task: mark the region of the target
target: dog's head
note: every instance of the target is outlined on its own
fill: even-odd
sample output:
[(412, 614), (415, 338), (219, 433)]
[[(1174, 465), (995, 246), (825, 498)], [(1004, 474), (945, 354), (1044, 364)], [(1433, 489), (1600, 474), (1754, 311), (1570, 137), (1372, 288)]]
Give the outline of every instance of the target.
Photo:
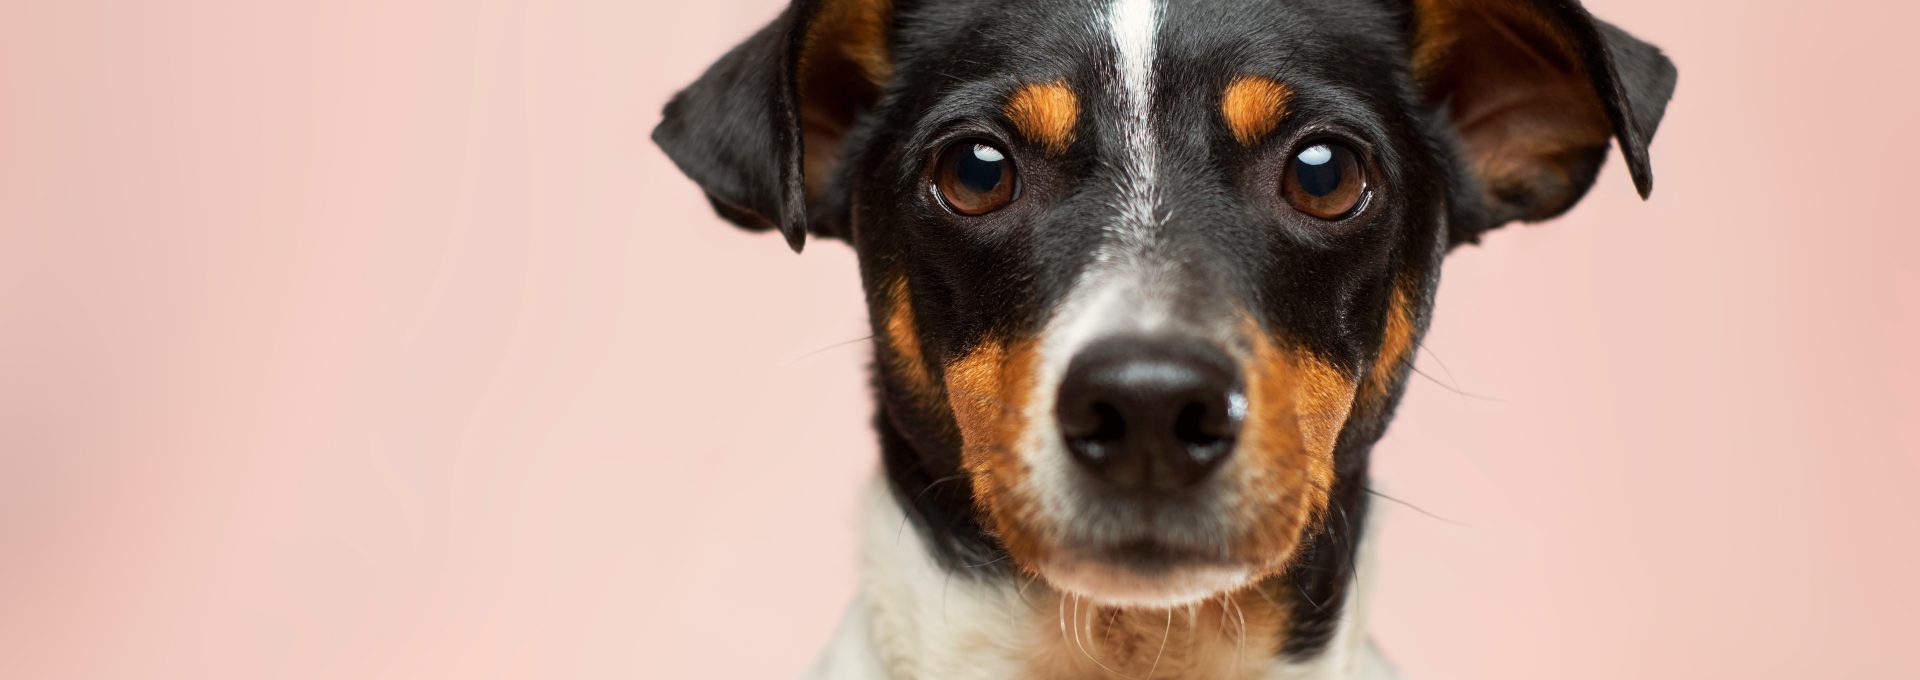
[(670, 103), (654, 137), (727, 219), (748, 228), (780, 230), (797, 251), (809, 235), (847, 240), (859, 253), (876, 335), (883, 435), (908, 457), (888, 462), (896, 477), (924, 483), (895, 490), (912, 506), (944, 476), (964, 479), (959, 522), (974, 522), (1020, 566), (1063, 589), (1114, 604), (1175, 605), (1226, 592), (1284, 570), (1323, 518), (1335, 485), (1364, 476), (1366, 452), (1389, 418), (1422, 333), (1444, 253), (1505, 222), (1556, 217), (1587, 192), (1615, 139), (1643, 196), (1652, 184), (1646, 148), (1676, 81), (1674, 67), (1654, 48), (1591, 16), (1574, 0), (1050, 0), (1044, 1), (799, 0)]

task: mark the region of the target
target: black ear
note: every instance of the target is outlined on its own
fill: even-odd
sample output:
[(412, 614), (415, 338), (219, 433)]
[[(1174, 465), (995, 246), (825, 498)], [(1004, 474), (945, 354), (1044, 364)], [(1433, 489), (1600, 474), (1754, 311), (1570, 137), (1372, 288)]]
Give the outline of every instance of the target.
[(1414, 0), (1414, 69), (1429, 102), (1444, 108), (1461, 141), (1468, 169), (1478, 184), (1478, 217), (1454, 226), (1454, 243), (1476, 241), (1479, 233), (1514, 220), (1537, 221), (1555, 217), (1573, 206), (1592, 185), (1607, 154), (1610, 139), (1618, 139), (1636, 188), (1644, 199), (1653, 189), (1648, 147), (1674, 89), (1678, 72), (1657, 48), (1591, 16), (1577, 0)]
[(818, 203), (838, 168), (843, 140), (855, 117), (872, 105), (892, 71), (888, 40), (892, 12), (889, 0), (795, 0), (777, 19), (725, 55), (669, 102), (652, 138), (687, 176), (700, 185), (719, 216), (753, 231), (778, 227), (796, 253), (803, 247), (808, 230), (809, 206)]

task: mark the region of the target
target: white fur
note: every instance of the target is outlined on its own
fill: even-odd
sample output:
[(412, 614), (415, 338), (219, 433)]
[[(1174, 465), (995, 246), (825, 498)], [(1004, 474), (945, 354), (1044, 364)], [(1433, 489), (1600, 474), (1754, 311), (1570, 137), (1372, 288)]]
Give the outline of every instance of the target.
[[(1171, 335), (1208, 336), (1232, 330), (1200, 327), (1180, 328), (1173, 287), (1167, 283), (1168, 264), (1152, 257), (1154, 243), (1160, 239), (1166, 210), (1160, 190), (1159, 143), (1154, 134), (1152, 104), (1157, 88), (1156, 62), (1164, 0), (1109, 0), (1100, 20), (1113, 48), (1113, 60), (1106, 71), (1106, 94), (1117, 106), (1121, 148), (1112, 155), (1112, 215), (1090, 262), (1043, 331), (1032, 391), (1025, 400), (1023, 439), (1014, 445), (1029, 473), (1020, 492), (1038, 506), (1036, 533), (1070, 524), (1084, 507), (1071, 477), (1077, 474), (1055, 424), (1054, 412), (1058, 388), (1073, 358), (1087, 346), (1106, 337)], [(1249, 575), (1243, 570), (1196, 570), (1147, 583), (1062, 553), (1063, 563), (1037, 565), (1052, 583), (1105, 603), (1182, 605), (1243, 585)], [(1227, 506), (1238, 501), (1225, 493), (1217, 500)], [(1214, 338), (1223, 346), (1233, 346), (1224, 338)]]
[(1031, 473), (1028, 483), (1046, 521), (1065, 522), (1073, 516), (1076, 505), (1066, 476), (1073, 472), (1052, 418), (1056, 391), (1073, 356), (1094, 340), (1123, 331), (1149, 332), (1163, 325), (1168, 312), (1143, 290), (1144, 273), (1135, 258), (1157, 229), (1157, 151), (1149, 119), (1154, 86), (1154, 65), (1161, 10), (1158, 0), (1111, 0), (1102, 19), (1116, 55), (1107, 75), (1109, 92), (1124, 113), (1119, 123), (1126, 148), (1114, 160), (1121, 171), (1115, 176), (1116, 215), (1105, 230), (1108, 236), (1096, 249), (1093, 263), (1084, 271), (1044, 333), (1033, 393), (1027, 400), (1025, 439), (1017, 446)]
[(1150, 122), (1151, 106), (1156, 88), (1154, 70), (1161, 8), (1158, 0), (1112, 0), (1107, 12), (1108, 28), (1117, 57), (1114, 66), (1116, 94), (1126, 115), (1119, 121), (1127, 153), (1122, 159), (1121, 218), (1115, 226), (1130, 251), (1149, 241), (1158, 226), (1157, 158), (1158, 150)]
[[(1028, 602), (1047, 601), (1045, 581), (1031, 582), (1023, 599), (1018, 580), (978, 579), (952, 575), (936, 564), (915, 528), (905, 523), (901, 509), (883, 481), (876, 480), (867, 500), (862, 539), (863, 587), (830, 646), (806, 677), (811, 680), (874, 680), (908, 678), (919, 680), (999, 680), (1022, 677), (1034, 642), (1026, 637), (1059, 615), (1051, 609), (1040, 610)], [(1262, 676), (1274, 680), (1393, 680), (1396, 676), (1368, 641), (1364, 625), (1373, 552), (1369, 538), (1357, 557), (1362, 572), (1342, 613), (1336, 635), (1323, 653), (1303, 662), (1276, 661)]]

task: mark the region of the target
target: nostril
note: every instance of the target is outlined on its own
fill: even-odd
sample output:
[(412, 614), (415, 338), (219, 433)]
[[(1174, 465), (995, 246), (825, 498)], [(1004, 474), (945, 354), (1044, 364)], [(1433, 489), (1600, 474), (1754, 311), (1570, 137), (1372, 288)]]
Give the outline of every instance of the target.
[(1228, 437), (1215, 414), (1221, 410), (1209, 408), (1207, 404), (1196, 402), (1189, 402), (1176, 417), (1174, 428), (1175, 437), (1183, 443), (1196, 446), (1204, 446), (1216, 443)]
[(1056, 406), (1059, 432), (1070, 455), (1096, 477), (1119, 489), (1172, 491), (1198, 484), (1231, 455), (1245, 409), (1236, 368), (1220, 351), (1201, 343), (1130, 337), (1103, 340), (1079, 352), (1063, 376)]
[(1118, 406), (1108, 402), (1097, 401), (1080, 410), (1076, 417), (1063, 417), (1061, 421), (1062, 433), (1067, 440), (1071, 450), (1082, 457), (1092, 460), (1101, 460), (1109, 456), (1108, 446), (1121, 442), (1126, 435), (1125, 419)]
[(1062, 434), (1071, 439), (1093, 439), (1104, 440), (1117, 439), (1125, 435), (1124, 417), (1117, 406), (1107, 401), (1090, 401), (1083, 403), (1069, 403), (1063, 400), (1059, 410), (1059, 421)]
[(1093, 407), (1098, 426), (1086, 437), (1097, 441), (1107, 441), (1120, 440), (1126, 436), (1126, 428), (1125, 419), (1118, 407), (1111, 403), (1105, 402), (1096, 402)]
[(1205, 473), (1205, 468), (1224, 459), (1231, 450), (1238, 431), (1240, 417), (1232, 408), (1233, 395), (1223, 395), (1217, 399), (1192, 400), (1181, 408), (1174, 422), (1174, 437), (1193, 464), (1201, 466), (1195, 473)]

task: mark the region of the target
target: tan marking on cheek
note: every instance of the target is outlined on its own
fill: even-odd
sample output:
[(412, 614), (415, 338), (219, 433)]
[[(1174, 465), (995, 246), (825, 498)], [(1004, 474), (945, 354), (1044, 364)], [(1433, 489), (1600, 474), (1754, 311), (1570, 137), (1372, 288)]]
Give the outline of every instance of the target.
[(1244, 485), (1250, 492), (1240, 511), (1241, 521), (1252, 527), (1236, 549), (1249, 557), (1263, 560), (1276, 572), (1290, 559), (1307, 526), (1326, 508), (1334, 478), (1334, 452), (1338, 436), (1348, 417), (1358, 383), (1345, 372), (1309, 352), (1285, 347), (1250, 315), (1243, 323), (1243, 331), (1253, 347), (1244, 370), (1247, 384), (1248, 412), (1242, 434)]
[(1050, 83), (1030, 84), (1020, 87), (1010, 98), (1004, 109), (1004, 114), (1029, 140), (1041, 146), (1050, 154), (1057, 154), (1065, 151), (1072, 142), (1079, 113), (1078, 97), (1062, 80)]
[(1351, 410), (1357, 386), (1352, 376), (1309, 352), (1295, 352), (1296, 406), (1300, 413), (1304, 443), (1317, 460), (1323, 458), (1328, 465), (1326, 483), (1331, 484), (1331, 461), (1338, 436)]
[(1363, 394), (1370, 406), (1380, 406), (1389, 396), (1399, 374), (1399, 368), (1409, 359), (1415, 345), (1413, 311), (1410, 297), (1403, 286), (1395, 286), (1391, 295), (1384, 328), (1384, 335), (1378, 357), (1368, 373)]
[(962, 437), (962, 466), (970, 475), (979, 507), (986, 512), (988, 523), (1007, 547), (1025, 564), (1036, 564), (1041, 557), (1039, 537), (1034, 530), (1036, 507), (1024, 484), (1029, 471), (1017, 452), (1024, 431), (1026, 402), (1033, 389), (1038, 356), (1036, 341), (1029, 339), (1008, 341), (990, 337), (982, 340), (975, 349), (946, 367), (945, 382), (949, 402)]
[(1288, 86), (1268, 78), (1256, 76), (1239, 76), (1224, 91), (1221, 108), (1223, 118), (1237, 140), (1244, 145), (1252, 145), (1277, 127), (1286, 117), (1292, 92)]
[(924, 359), (911, 300), (911, 293), (904, 277), (897, 277), (888, 285), (886, 297), (888, 312), (884, 328), (888, 350), (888, 367), (913, 396), (924, 404), (937, 403), (939, 395)]

